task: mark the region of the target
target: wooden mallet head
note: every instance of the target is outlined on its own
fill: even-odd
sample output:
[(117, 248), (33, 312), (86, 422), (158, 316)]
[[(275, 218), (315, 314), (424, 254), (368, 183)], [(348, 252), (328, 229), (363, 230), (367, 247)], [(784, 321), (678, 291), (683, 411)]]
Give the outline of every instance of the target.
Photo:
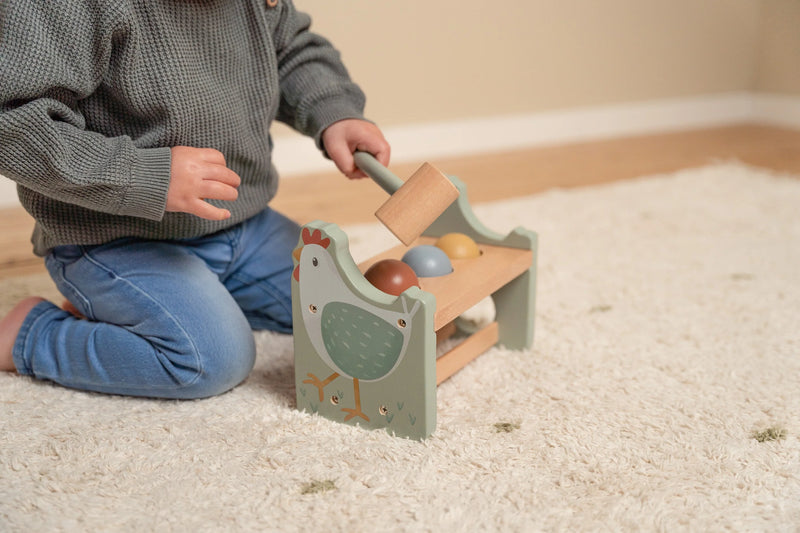
[(418, 238), (459, 196), (458, 190), (446, 176), (432, 165), (425, 163), (404, 182), (384, 167), (372, 156), (363, 152), (356, 152), (356, 164), (392, 196), (375, 212), (376, 217), (403, 243), (408, 246)]

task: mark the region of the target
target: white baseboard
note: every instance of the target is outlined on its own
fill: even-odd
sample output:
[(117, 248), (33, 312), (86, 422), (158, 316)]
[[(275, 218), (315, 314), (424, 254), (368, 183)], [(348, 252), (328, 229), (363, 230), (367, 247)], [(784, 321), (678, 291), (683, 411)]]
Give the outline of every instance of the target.
[[(405, 162), (567, 143), (748, 122), (755, 122), (800, 128), (800, 96), (787, 96), (745, 92), (736, 92), (684, 98), (630, 103), (527, 114), (387, 127), (384, 132), (392, 147), (392, 162)], [(320, 171), (333, 169), (333, 164), (322, 157), (310, 139), (297, 135), (282, 135), (275, 138), (274, 161), (284, 178)], [(0, 207), (18, 206), (14, 184), (4, 177), (0, 182)]]
[[(740, 92), (675, 99), (639, 102), (527, 114), (408, 125), (384, 128), (384, 133), (391, 144), (393, 162), (406, 162), (549, 145), (553, 145), (610, 138), (750, 122), (768, 123), (800, 129), (800, 96), (782, 96)], [(311, 141), (298, 135), (276, 137), (275, 163), (284, 177), (332, 169), (331, 162), (318, 157), (316, 149)]]
[(0, 175), (0, 208), (12, 207), (20, 205), (17, 198), (16, 185), (13, 181)]
[(761, 94), (753, 98), (753, 114), (754, 118), (763, 123), (790, 128), (800, 128), (800, 96), (775, 95), (765, 94)]
[[(384, 133), (392, 146), (392, 162), (405, 162), (507, 150), (537, 146), (552, 145), (655, 132), (706, 127), (744, 122), (753, 119), (754, 97), (749, 93), (734, 93), (670, 100), (664, 100), (544, 112), (523, 115), (503, 116), (445, 122), (415, 124), (384, 128)], [(300, 136), (291, 135), (275, 138), (274, 162), (283, 176), (288, 176), (331, 169), (332, 163), (315, 156), (317, 152), (311, 141)]]

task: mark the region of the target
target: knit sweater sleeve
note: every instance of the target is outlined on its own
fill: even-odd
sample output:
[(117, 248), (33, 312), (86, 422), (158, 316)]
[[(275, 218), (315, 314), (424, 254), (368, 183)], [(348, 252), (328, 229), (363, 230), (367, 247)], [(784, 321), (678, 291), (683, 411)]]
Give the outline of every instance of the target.
[(27, 0), (3, 0), (0, 4), (0, 172), (25, 188), (47, 197), (100, 212), (158, 220), (163, 216), (169, 182), (170, 148), (137, 148), (128, 136), (108, 137), (92, 131), (82, 111), (82, 101), (99, 87), (111, 57), (113, 42), (125, 31), (122, 13), (114, 2), (88, 1), (32, 2)]
[(312, 137), (322, 150), (321, 135), (325, 128), (337, 121), (348, 118), (363, 118), (365, 99), (363, 92), (351, 79), (341, 60), (339, 53), (328, 40), (310, 31), (311, 20), (309, 16), (296, 10), (291, 1), (281, 0), (280, 18), (274, 31), (274, 40), (277, 55), (281, 94), (281, 100), (277, 118), (302, 133)]

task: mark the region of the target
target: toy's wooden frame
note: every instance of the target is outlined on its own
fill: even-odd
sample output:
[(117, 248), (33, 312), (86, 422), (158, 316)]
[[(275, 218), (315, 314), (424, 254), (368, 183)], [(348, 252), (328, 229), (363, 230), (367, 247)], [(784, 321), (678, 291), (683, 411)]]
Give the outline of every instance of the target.
[[(530, 348), (533, 342), (536, 277), (537, 234), (520, 227), (504, 236), (487, 229), (474, 215), (467, 198), (465, 184), (450, 175), (450, 180), (459, 191), (459, 197), (424, 232), (422, 237), (414, 244), (431, 243), (439, 236), (452, 232), (463, 233), (475, 240), (482, 252), (479, 258), (452, 261), (454, 270), (451, 274), (435, 278), (420, 278), (420, 288), (411, 287), (400, 296), (392, 296), (377, 289), (364, 278), (363, 273), (371, 264), (385, 258), (399, 258), (409, 248), (400, 245), (357, 266), (349, 252), (347, 236), (338, 226), (320, 221), (307, 224), (305, 229), (331, 241), (328, 249), (345, 284), (367, 306), (400, 310), (411, 302), (420, 302), (419, 310), (405, 327), (410, 327), (410, 338), (405, 355), (391, 375), (373, 382), (361, 382), (340, 376), (316, 354), (305, 327), (299, 294), (299, 282), (292, 279), (296, 392), (298, 408), (320, 414), (331, 419), (373, 428), (384, 428), (397, 435), (420, 439), (430, 436), (436, 426), (436, 390), (438, 385), (492, 346), (499, 344), (511, 349)], [(489, 325), (469, 335), (451, 350), (437, 358), (436, 334), (452, 324), (452, 320), (490, 294), (496, 307), (496, 320)], [(359, 402), (369, 419), (345, 416), (343, 406)], [(401, 180), (382, 167), (371, 171), (394, 183), (384, 187), (391, 192)], [(327, 381), (314, 383), (310, 376), (327, 377)]]

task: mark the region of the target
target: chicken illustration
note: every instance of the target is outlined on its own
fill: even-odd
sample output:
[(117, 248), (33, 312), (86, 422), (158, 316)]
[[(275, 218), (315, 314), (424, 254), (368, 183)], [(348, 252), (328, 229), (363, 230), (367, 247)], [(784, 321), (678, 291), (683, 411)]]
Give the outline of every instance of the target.
[(341, 408), (346, 414), (345, 421), (357, 417), (370, 421), (361, 408), (359, 383), (379, 381), (390, 375), (400, 364), (408, 346), (412, 327), (412, 319), (421, 302), (400, 294), (403, 311), (399, 312), (386, 309), (364, 300), (350, 289), (342, 278), (330, 253), (330, 238), (323, 238), (321, 231), (304, 228), (302, 234), (302, 245), (295, 250), (294, 256), (298, 263), (293, 274), (299, 288), (299, 301), (305, 327), (312, 345), (319, 356), (334, 372), (323, 380), (310, 372), (303, 382), (317, 387), (320, 401), (324, 400), (324, 388), (342, 375), (353, 380), (355, 408)]

